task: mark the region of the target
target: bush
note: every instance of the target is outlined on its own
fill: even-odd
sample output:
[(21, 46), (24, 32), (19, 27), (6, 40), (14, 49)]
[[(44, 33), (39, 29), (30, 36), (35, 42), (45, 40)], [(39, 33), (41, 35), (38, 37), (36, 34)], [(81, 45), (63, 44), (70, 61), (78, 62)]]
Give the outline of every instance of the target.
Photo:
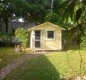
[(15, 36), (18, 40), (18, 42), (21, 42), (22, 46), (25, 47), (30, 44), (29, 41), (29, 32), (23, 28), (18, 28), (15, 32)]
[(12, 43), (12, 38), (13, 34), (11, 33), (0, 33), (0, 46), (12, 45), (12, 44), (11, 41)]

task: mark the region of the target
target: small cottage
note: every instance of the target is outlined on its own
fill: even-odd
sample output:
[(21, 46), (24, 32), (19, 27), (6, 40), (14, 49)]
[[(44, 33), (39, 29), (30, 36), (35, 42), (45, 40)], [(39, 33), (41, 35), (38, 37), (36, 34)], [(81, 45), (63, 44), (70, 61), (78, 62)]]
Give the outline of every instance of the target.
[(62, 48), (62, 33), (61, 33), (63, 29), (64, 31), (64, 28), (62, 28), (56, 25), (49, 22), (45, 22), (45, 23), (39, 25), (28, 29), (31, 33), (30, 36), (30, 48), (33, 50), (61, 50)]

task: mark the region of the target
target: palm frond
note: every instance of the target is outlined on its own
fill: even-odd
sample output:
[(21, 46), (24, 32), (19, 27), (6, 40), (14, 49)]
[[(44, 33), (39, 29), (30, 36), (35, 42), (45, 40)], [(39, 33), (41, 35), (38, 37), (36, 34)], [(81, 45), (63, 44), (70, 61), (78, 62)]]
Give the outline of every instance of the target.
[(68, 0), (63, 4), (66, 4), (65, 11), (63, 15), (63, 20), (65, 20), (66, 19), (67, 21), (70, 16), (71, 20), (73, 19), (74, 11), (75, 6), (78, 0)]

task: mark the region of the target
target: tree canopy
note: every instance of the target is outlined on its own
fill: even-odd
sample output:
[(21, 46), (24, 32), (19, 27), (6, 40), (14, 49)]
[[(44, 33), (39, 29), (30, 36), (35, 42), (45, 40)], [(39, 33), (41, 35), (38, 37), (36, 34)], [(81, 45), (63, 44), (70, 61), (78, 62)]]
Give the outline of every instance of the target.
[[(62, 24), (60, 20), (62, 20), (62, 15), (63, 11), (59, 12), (59, 8), (60, 4), (61, 4), (66, 0), (34, 0), (36, 1), (32, 0), (1, 0), (0, 3), (1, 8), (0, 9), (0, 20), (4, 22), (6, 25), (6, 32), (8, 32), (8, 24), (10, 19), (11, 21), (14, 17), (19, 18), (21, 17), (24, 18), (24, 19), (29, 21), (33, 21), (37, 24), (42, 23), (44, 22), (46, 17), (48, 17), (48, 16), (52, 18), (53, 21), (50, 22), (52, 22), (59, 24), (58, 23)], [(51, 16), (54, 16), (49, 14), (51, 14), (53, 13), (55, 17), (55, 15), (58, 16), (57, 20), (53, 17)], [(47, 19), (46, 21), (50, 21), (50, 20), (49, 19), (51, 18)], [(52, 9), (52, 13), (51, 13), (51, 9)], [(52, 7), (51, 6), (52, 3)]]

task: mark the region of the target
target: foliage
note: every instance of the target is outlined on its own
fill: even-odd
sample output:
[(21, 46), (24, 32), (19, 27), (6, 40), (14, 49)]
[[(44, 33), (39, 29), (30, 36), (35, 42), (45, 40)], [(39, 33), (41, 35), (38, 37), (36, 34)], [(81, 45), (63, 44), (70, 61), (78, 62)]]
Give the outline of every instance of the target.
[[(80, 57), (80, 61), (79, 65), (80, 63), (79, 70), (80, 72), (79, 73), (80, 77), (82, 75), (81, 71), (82, 73), (82, 68), (83, 60), (80, 49), (82, 46), (85, 47), (83, 44), (85, 41), (85, 35), (86, 37), (85, 33), (86, 27), (85, 29), (86, 25), (86, 0), (66, 0), (64, 4), (63, 2), (63, 7), (64, 5), (63, 9), (65, 9), (63, 16), (63, 20), (67, 21), (68, 22), (71, 18), (71, 21), (74, 23), (72, 24), (73, 28), (72, 26), (69, 30), (68, 28), (69, 34), (68, 39), (70, 40), (66, 42), (68, 42), (73, 38), (75, 38), (76, 37), (79, 43), (79, 53), (78, 53)], [(69, 64), (68, 65), (70, 64), (71, 65), (69, 62), (68, 57), (68, 53), (67, 56), (67, 60)], [(82, 45), (81, 43), (82, 40)]]
[(80, 43), (81, 41), (81, 37), (85, 35), (84, 33), (85, 31), (84, 32), (86, 24), (86, 23), (85, 19), (86, 21), (86, 7), (85, 9), (86, 1), (84, 0), (66, 0), (64, 4), (63, 2), (63, 6), (65, 6), (61, 9), (65, 9), (63, 16), (63, 20), (69, 21), (69, 18), (70, 20), (71, 18), (70, 23), (72, 22), (72, 26), (69, 30), (69, 34), (70, 32), (69, 37), (69, 38), (72, 37), (77, 37)]
[(45, 19), (45, 21), (48, 21), (53, 23), (53, 22), (57, 21), (57, 14), (52, 12), (50, 13), (48, 13)]
[(11, 42), (12, 40), (12, 38), (13, 34), (11, 33), (0, 33), (0, 38), (2, 42), (2, 43), (6, 43), (7, 44)]
[(52, 23), (56, 23), (57, 22), (59, 17), (58, 16), (56, 13), (52, 12), (50, 13), (48, 13), (45, 18), (45, 21), (52, 22)]
[(44, 22), (45, 15), (49, 12), (50, 6), (50, 1), (48, 0), (34, 0), (36, 1), (30, 0), (26, 0), (28, 3), (29, 7), (28, 8), (28, 12), (30, 15), (30, 20), (34, 21), (36, 24)]
[(28, 31), (22, 28), (18, 28), (15, 33), (15, 35), (18, 40), (18, 41), (22, 43), (22, 46), (27, 47), (25, 46), (29, 45), (29, 35)]
[[(27, 12), (28, 4), (25, 2), (27, 1), (21, 0), (4, 0), (0, 1), (2, 9), (0, 13), (0, 21), (3, 21), (5, 23), (6, 27), (6, 33), (8, 33), (8, 25), (9, 21), (10, 21), (14, 18), (13, 14), (15, 14), (17, 18), (27, 14), (25, 12), (26, 10)], [(24, 15), (23, 13), (24, 12)]]
[[(6, 25), (6, 32), (8, 32), (8, 26), (9, 20), (12, 20), (13, 18), (18, 19), (16, 18), (22, 17), (26, 20), (34, 21), (36, 24), (41, 23), (43, 23), (48, 12), (49, 14), (51, 7), (51, 0), (34, 0), (36, 1), (30, 0), (3, 0), (1, 1), (0, 2), (2, 4), (0, 4), (2, 8), (2, 10), (0, 9), (1, 10), (0, 13), (0, 20), (4, 22)], [(53, 12), (57, 13), (59, 7), (58, 6), (63, 2), (65, 1), (63, 0), (54, 0), (53, 3)], [(15, 14), (15, 16), (12, 15)], [(58, 19), (59, 21), (59, 18)]]
[(8, 32), (8, 29), (9, 17), (11, 17), (11, 12), (9, 8), (9, 4), (8, 1), (6, 1), (2, 0), (4, 1), (0, 1), (2, 9), (0, 13), (0, 21), (3, 21), (5, 23), (6, 27), (6, 32)]

